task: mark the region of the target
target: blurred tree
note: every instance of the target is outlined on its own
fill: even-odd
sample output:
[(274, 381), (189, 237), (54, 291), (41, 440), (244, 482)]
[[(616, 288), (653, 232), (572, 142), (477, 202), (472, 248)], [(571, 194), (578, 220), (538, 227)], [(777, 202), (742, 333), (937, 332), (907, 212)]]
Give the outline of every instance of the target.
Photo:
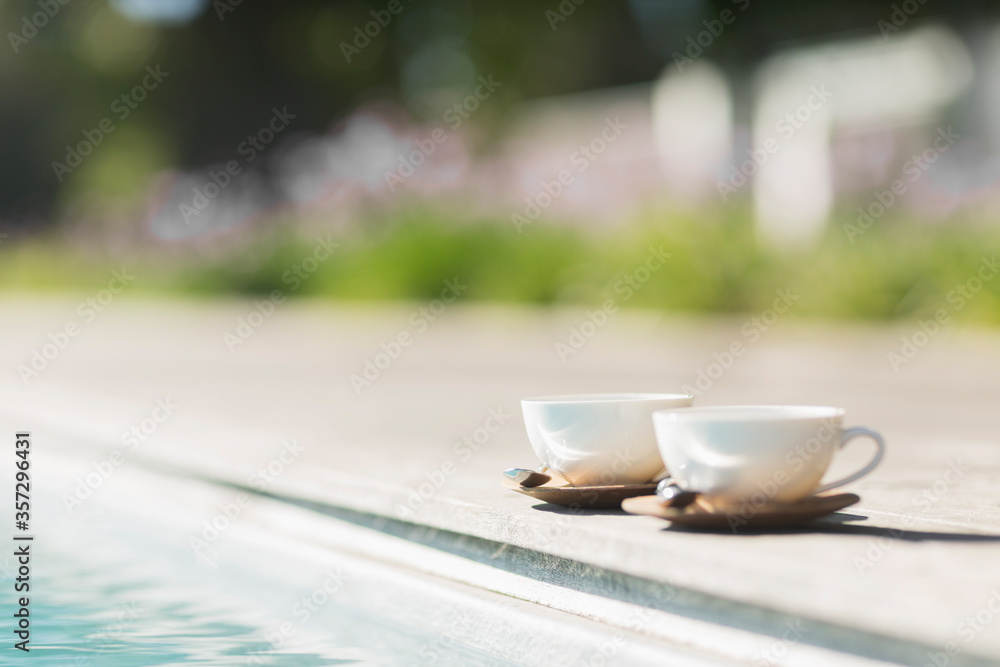
[[(279, 3), (216, 0), (122, 0), (59, 4), (52, 17), (45, 16), (36, 0), (19, 0), (0, 4), (0, 20), (8, 43), (0, 48), (0, 128), (0, 226), (54, 225), (68, 196), (103, 188), (131, 189), (165, 167), (191, 168), (233, 158), (238, 145), (267, 122), (276, 107), (296, 115), (295, 129), (321, 132), (357, 105), (376, 98), (394, 99), (418, 115), (433, 107), (426, 96), (436, 86), (491, 75), (503, 83), (495, 104), (480, 118), (502, 131), (505, 109), (522, 99), (651, 80), (705, 23), (728, 9), (742, 13), (705, 51), (737, 74), (782, 43), (843, 31), (875, 32), (893, 8), (860, 0), (831, 3), (742, 0), (620, 0), (609, 2), (566, 0), (483, 2), (464, 0), (291, 0)], [(917, 8), (918, 17), (937, 12), (958, 19), (975, 20), (988, 6), (972, 0), (937, 3), (931, 0)], [(190, 20), (141, 20), (142, 7), (201, 11)], [(147, 67), (159, 68), (166, 74), (141, 102), (121, 99), (147, 80)], [(74, 148), (92, 138), (92, 156), (81, 156), (79, 168), (69, 166)], [(107, 133), (99, 129), (106, 118), (115, 128)]]
[[(7, 92), (0, 101), (0, 122), (5, 129), (0, 164), (0, 225), (51, 225), (59, 215), (60, 194), (108, 185), (108, 175), (132, 173), (128, 181), (169, 166), (194, 167), (234, 157), (238, 145), (267, 122), (276, 107), (296, 115), (295, 129), (321, 131), (355, 106), (373, 98), (390, 98), (420, 109), (407, 94), (407, 68), (418, 53), (437, 43), (448, 44), (467, 58), (475, 72), (504, 82), (497, 110), (524, 97), (560, 93), (650, 79), (659, 71), (660, 59), (643, 47), (626, 3), (583, 4), (553, 31), (542, 7), (528, 0), (476, 5), (467, 0), (400, 1), (401, 11), (376, 32), (371, 22), (386, 15), (387, 2), (300, 0), (278, 3), (214, 1), (189, 23), (143, 22), (122, 14), (106, 2), (61, 4), (56, 15), (31, 25), (40, 5), (32, 2), (10, 2), (0, 6), (0, 24), (7, 28), (10, 51), (0, 51), (0, 85)], [(149, 66), (163, 71), (162, 82), (134, 98), (129, 92), (142, 85)]]

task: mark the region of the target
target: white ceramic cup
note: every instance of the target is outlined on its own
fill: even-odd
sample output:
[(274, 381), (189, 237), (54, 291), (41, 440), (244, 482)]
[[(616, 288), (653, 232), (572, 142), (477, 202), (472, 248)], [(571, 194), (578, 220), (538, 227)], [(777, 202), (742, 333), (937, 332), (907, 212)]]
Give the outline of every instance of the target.
[[(808, 406), (720, 406), (692, 408), (676, 411), (658, 411), (653, 417), (660, 453), (671, 475), (681, 487), (738, 503), (749, 501), (758, 504), (761, 499), (790, 502), (855, 481), (871, 472), (883, 458), (885, 447), (882, 437), (874, 431), (860, 427), (843, 429), (844, 409), (836, 407)], [(862, 469), (841, 479), (820, 484), (834, 454), (849, 441), (860, 436), (871, 438), (876, 444), (875, 456)]]
[(663, 463), (658, 450), (651, 417), (656, 410), (691, 406), (693, 396), (685, 394), (636, 393), (632, 394), (591, 394), (551, 396), (522, 399), (522, 409), (530, 445), (543, 464), (575, 486), (646, 483), (663, 471)]

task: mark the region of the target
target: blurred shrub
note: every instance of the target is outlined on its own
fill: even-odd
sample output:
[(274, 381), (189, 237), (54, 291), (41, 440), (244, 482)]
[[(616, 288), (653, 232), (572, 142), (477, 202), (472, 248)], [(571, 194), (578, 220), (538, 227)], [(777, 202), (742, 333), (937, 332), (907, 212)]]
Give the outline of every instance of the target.
[[(826, 238), (811, 250), (781, 253), (760, 243), (748, 214), (719, 210), (687, 215), (649, 211), (629, 226), (594, 232), (539, 220), (519, 235), (508, 220), (460, 220), (459, 215), (419, 209), (390, 219), (376, 218), (349, 234), (330, 237), (341, 246), (293, 289), (288, 272), (312, 254), (316, 242), (300, 232), (300, 225), (286, 224), (250, 252), (212, 254), (194, 260), (175, 253), (165, 260), (158, 252), (135, 262), (149, 267), (135, 287), (188, 294), (263, 294), (279, 288), (287, 293), (344, 299), (382, 300), (391, 299), (426, 300), (439, 296), (444, 279), (455, 279), (469, 287), (462, 300), (593, 305), (611, 297), (621, 305), (690, 312), (756, 312), (771, 306), (779, 289), (798, 295), (794, 315), (873, 320), (931, 316), (939, 307), (962, 319), (1000, 324), (1000, 276), (986, 280), (971, 298), (958, 297), (960, 286), (975, 282), (985, 259), (991, 260), (1000, 240), (1000, 231), (961, 223), (933, 226), (906, 220), (885, 220), (850, 244), (835, 220)], [(0, 242), (0, 286), (44, 288), (97, 285), (108, 276), (99, 266), (115, 264), (107, 253), (85, 260), (67, 244)], [(670, 256), (626, 297), (614, 288), (639, 269), (653, 251)]]

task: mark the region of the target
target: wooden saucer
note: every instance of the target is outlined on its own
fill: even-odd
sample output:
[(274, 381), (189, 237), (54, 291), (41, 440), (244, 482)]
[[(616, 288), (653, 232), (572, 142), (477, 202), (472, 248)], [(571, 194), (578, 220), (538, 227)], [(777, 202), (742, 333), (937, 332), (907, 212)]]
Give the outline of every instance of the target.
[(630, 513), (664, 518), (675, 525), (696, 528), (729, 530), (735, 533), (745, 529), (785, 528), (827, 515), (854, 504), (860, 500), (859, 496), (849, 493), (815, 495), (793, 503), (772, 502), (756, 508), (748, 503), (744, 506), (714, 507), (701, 498), (684, 508), (665, 507), (658, 496), (652, 495), (625, 498), (622, 502), (622, 509)]
[(521, 486), (510, 480), (505, 479), (503, 483), (508, 488), (538, 500), (556, 505), (592, 509), (621, 509), (623, 500), (655, 493), (656, 483), (621, 485), (569, 486), (563, 481), (552, 480), (542, 485), (534, 487)]

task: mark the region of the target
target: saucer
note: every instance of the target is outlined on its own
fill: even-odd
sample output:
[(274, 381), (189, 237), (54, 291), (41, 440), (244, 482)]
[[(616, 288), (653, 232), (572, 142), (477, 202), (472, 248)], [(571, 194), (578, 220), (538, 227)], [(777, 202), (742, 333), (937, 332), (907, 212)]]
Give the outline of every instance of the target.
[(652, 495), (625, 498), (622, 503), (622, 509), (629, 513), (652, 516), (668, 520), (674, 525), (697, 528), (730, 530), (735, 533), (742, 529), (785, 528), (827, 515), (857, 503), (861, 497), (850, 493), (813, 495), (793, 503), (771, 502), (757, 508), (748, 504), (744, 506), (714, 507), (701, 498), (683, 508), (665, 507), (658, 496)]
[(562, 480), (551, 480), (540, 486), (530, 487), (521, 486), (504, 477), (504, 486), (512, 490), (541, 501), (562, 506), (569, 506), (593, 509), (621, 509), (623, 500), (655, 493), (657, 483), (614, 485), (570, 486)]

